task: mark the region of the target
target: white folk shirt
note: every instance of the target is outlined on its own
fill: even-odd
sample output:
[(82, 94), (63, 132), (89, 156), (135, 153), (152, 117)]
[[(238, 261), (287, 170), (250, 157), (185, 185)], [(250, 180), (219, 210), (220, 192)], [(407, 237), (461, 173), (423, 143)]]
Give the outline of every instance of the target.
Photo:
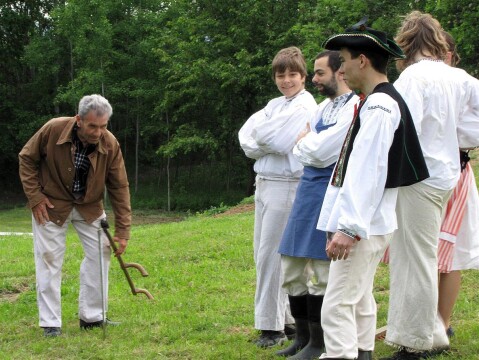
[(458, 148), (467, 148), (479, 146), (479, 81), (462, 70), (451, 67), (440, 61), (423, 60), (409, 66), (403, 71), (394, 85), (407, 104), (412, 116), (430, 176), (424, 183), (437, 189), (449, 190), (454, 188), (460, 175), (460, 164)]
[(317, 106), (315, 99), (308, 91), (304, 90), (292, 98), (278, 97), (268, 102), (267, 106), (254, 114), (249, 118), (240, 130), (238, 135), (240, 144), (247, 157), (255, 159), (254, 170), (260, 177), (281, 180), (281, 179), (298, 178), (302, 175), (303, 167), (295, 158), (292, 153), (298, 135), (306, 126)]
[[(314, 116), (310, 124), (312, 131), (300, 140), (293, 149), (293, 153), (301, 164), (305, 166), (312, 166), (318, 168), (325, 168), (337, 161), (346, 135), (354, 114), (354, 106), (358, 103), (359, 97), (355, 95), (345, 104), (340, 107), (330, 118), (323, 115), (327, 108), (342, 97), (349, 97), (351, 93), (347, 93), (336, 98), (332, 101), (327, 99), (320, 103)], [(328, 125), (332, 122), (336, 122), (335, 125), (322, 131), (318, 134), (314, 130), (317, 123), (323, 117), (324, 125)]]
[(330, 184), (327, 190), (319, 218), (317, 228), (324, 231), (335, 232), (339, 229), (347, 229), (357, 234), (363, 239), (368, 239), (370, 235), (382, 235), (392, 233), (397, 227), (395, 210), (397, 195), (397, 188), (385, 188), (387, 176), (389, 150), (392, 144), (395, 132), (399, 124), (401, 116), (400, 110), (396, 101), (385, 93), (372, 93), (366, 100), (360, 111), (360, 129), (354, 141), (342, 187), (337, 187)]

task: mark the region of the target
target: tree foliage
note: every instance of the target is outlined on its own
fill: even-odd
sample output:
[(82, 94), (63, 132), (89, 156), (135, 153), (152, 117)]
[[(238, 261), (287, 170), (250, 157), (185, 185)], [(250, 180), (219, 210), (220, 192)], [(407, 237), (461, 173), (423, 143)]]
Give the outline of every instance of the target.
[[(0, 127), (0, 163), (1, 181), (12, 187), (19, 182), (5, 181), (9, 172), (17, 167), (17, 154), (23, 144), (43, 122), (54, 116), (74, 115), (80, 96), (98, 92), (109, 99), (115, 109), (110, 127), (121, 143), (127, 162), (128, 171), (136, 186), (150, 173), (157, 177), (157, 184), (164, 183), (166, 166), (174, 166), (174, 188), (194, 188), (193, 179), (200, 182), (205, 176), (192, 174), (199, 167), (210, 169), (208, 179), (223, 189), (246, 188), (251, 181), (251, 162), (244, 157), (237, 142), (237, 132), (246, 119), (278, 93), (271, 78), (270, 64), (276, 52), (281, 48), (294, 45), (302, 49), (312, 71), (312, 61), (326, 38), (368, 15), (373, 26), (394, 34), (400, 23), (401, 16), (414, 9), (431, 12), (456, 39), (463, 59), (461, 66), (476, 75), (478, 33), (474, 31), (479, 14), (478, 4), (469, 0), (416, 0), (412, 1), (362, 0), (351, 1), (333, 0), (172, 0), (168, 1), (144, 0), (33, 0), (25, 2), (7, 0), (0, 3), (0, 48), (2, 55), (0, 66)], [(186, 184), (182, 174), (188, 173)], [(199, 189), (207, 186), (198, 182)], [(307, 88), (314, 91), (308, 81)]]

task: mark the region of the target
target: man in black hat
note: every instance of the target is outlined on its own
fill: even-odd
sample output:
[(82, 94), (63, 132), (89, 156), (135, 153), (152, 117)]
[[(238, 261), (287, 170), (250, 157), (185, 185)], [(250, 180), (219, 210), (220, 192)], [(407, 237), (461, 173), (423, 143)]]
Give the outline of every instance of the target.
[(397, 226), (395, 211), (398, 187), (414, 184), (428, 177), (428, 173), (411, 116), (405, 103), (389, 81), (386, 72), (389, 59), (403, 58), (402, 50), (382, 32), (367, 28), (364, 20), (342, 33), (331, 37), (323, 44), (326, 49), (339, 51), (345, 80), (349, 87), (363, 93), (366, 97), (360, 102), (347, 135), (329, 185), (318, 222), (318, 228), (331, 233), (327, 246), (327, 253), (332, 260), (329, 277), (321, 314), (326, 350), (320, 359), (371, 359), (375, 340), (376, 318), (376, 305), (373, 295), (373, 282), (377, 266)]

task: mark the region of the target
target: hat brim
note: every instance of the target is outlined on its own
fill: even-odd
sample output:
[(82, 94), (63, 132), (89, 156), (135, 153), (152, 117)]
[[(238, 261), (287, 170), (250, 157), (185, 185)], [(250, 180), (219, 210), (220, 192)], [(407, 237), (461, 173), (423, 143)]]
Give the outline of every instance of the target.
[(362, 32), (352, 32), (348, 33), (338, 34), (331, 37), (323, 43), (323, 48), (330, 50), (339, 50), (343, 48), (361, 49), (379, 52), (383, 52), (388, 56), (392, 57), (395, 59), (404, 59), (405, 55), (398, 45), (393, 41), (387, 38), (387, 43), (385, 43), (370, 33)]

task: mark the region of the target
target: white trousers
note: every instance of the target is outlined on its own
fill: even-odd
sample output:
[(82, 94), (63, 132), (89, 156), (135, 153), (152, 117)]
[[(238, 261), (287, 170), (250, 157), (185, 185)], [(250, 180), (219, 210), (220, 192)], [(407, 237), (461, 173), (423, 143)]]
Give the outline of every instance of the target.
[(278, 251), (279, 246), (293, 203), (299, 181), (279, 181), (267, 180), (256, 177), (255, 204), (254, 247), (254, 259), (256, 266), (255, 320), (255, 329), (283, 331), (285, 323), (295, 323), (290, 312), (286, 294), (282, 288), (283, 277), (281, 267), (281, 257)]
[[(66, 245), (66, 234), (69, 221), (73, 225), (81, 241), (84, 252), (84, 257), (80, 269), (79, 318), (87, 322), (101, 321), (103, 317), (103, 311), (100, 278), (99, 232), (101, 219), (105, 218), (105, 214), (91, 224), (86, 223), (77, 210), (73, 209), (67, 220), (61, 227), (52, 222), (48, 222), (44, 225), (38, 225), (32, 215), (34, 250), (36, 273), (37, 303), (39, 311), (39, 326), (44, 327), (61, 327), (62, 323), (61, 312), (61, 288), (62, 268)], [(110, 249), (108, 240), (101, 230), (102, 247), (105, 309), (106, 309), (108, 289), (108, 270), (110, 262)]]
[(377, 236), (372, 236), (368, 239), (364, 239), (354, 244), (347, 260), (331, 261), (328, 283), (321, 313), (321, 323), (324, 333), (326, 352), (319, 358), (330, 358), (353, 359), (357, 358), (359, 350), (370, 351), (374, 350), (376, 325), (376, 304), (373, 294), (373, 284), (377, 266), (390, 241), (392, 234)]
[(443, 210), (449, 198), (452, 191), (446, 190), (440, 190), (421, 183), (399, 188), (396, 211), (398, 220), (398, 229), (394, 234), (389, 251), (390, 260), (389, 264), (390, 272), (390, 291), (386, 341), (388, 343), (405, 347), (411, 350), (427, 350), (433, 347), (446, 347), (449, 343), (443, 324), (438, 315), (438, 261), (437, 256), (438, 240)]
[(325, 293), (329, 274), (330, 260), (323, 260), (282, 255), (281, 258), (281, 264), (283, 271), (283, 289), (288, 295), (295, 296), (300, 296), (308, 294), (315, 295), (324, 295)]

